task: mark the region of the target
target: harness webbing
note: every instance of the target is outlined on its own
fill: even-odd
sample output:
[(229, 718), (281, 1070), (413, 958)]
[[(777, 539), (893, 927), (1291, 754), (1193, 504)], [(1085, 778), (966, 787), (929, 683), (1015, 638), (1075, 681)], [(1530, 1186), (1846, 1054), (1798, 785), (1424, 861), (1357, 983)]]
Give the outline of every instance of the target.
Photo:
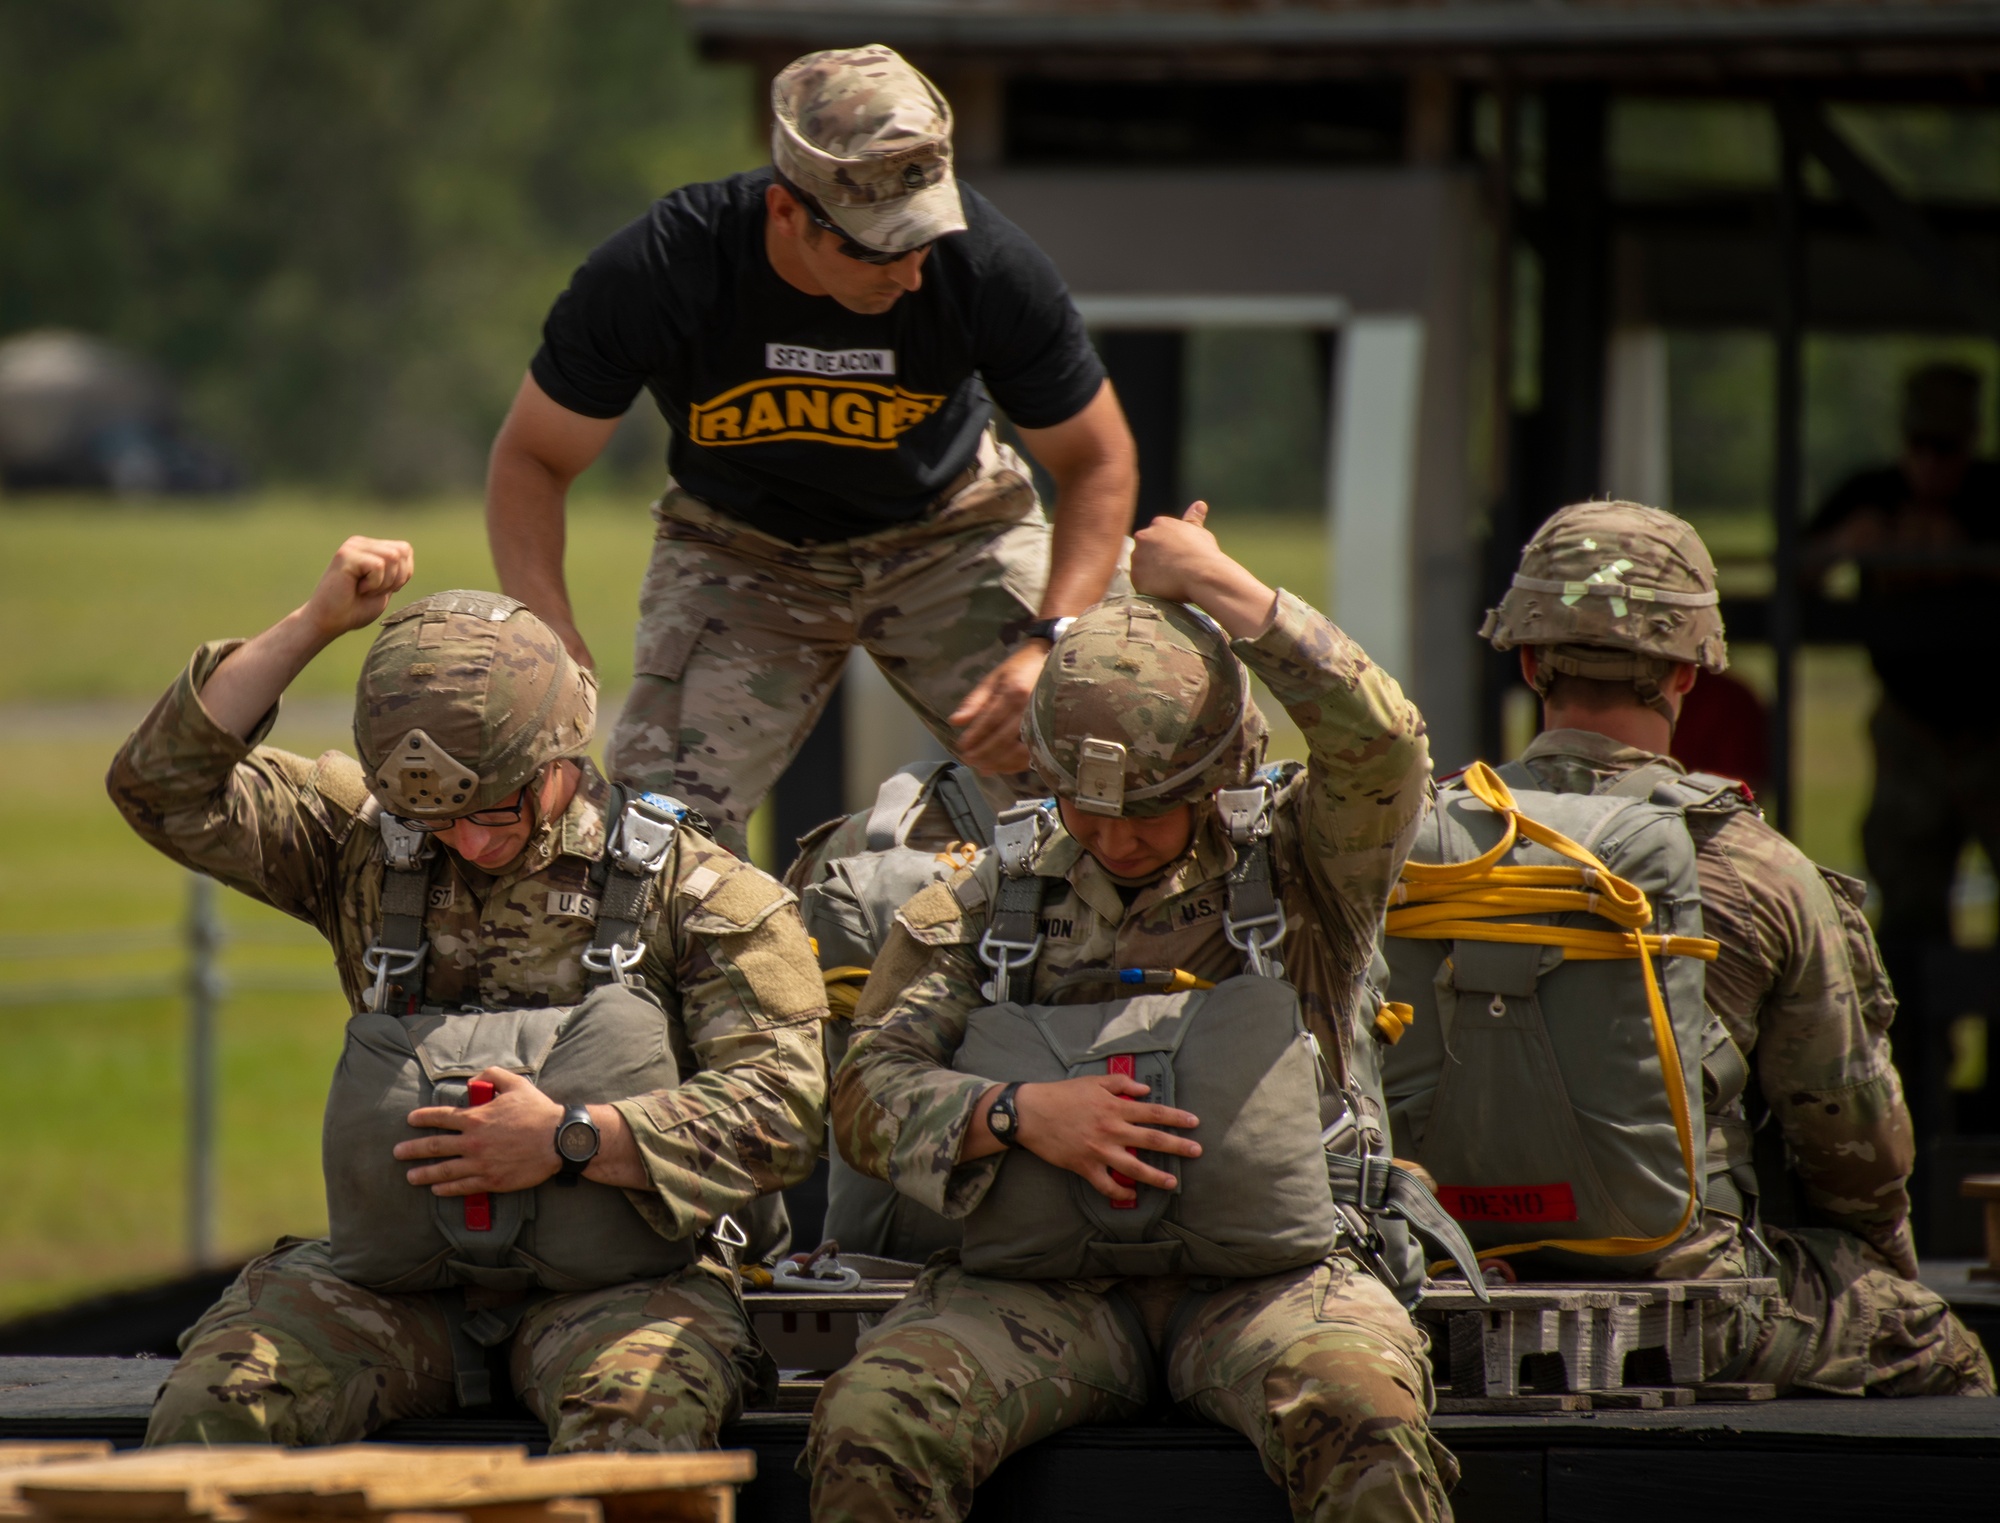
[[(1679, 1222), (1665, 1234), (1651, 1238), (1552, 1239), (1480, 1249), (1480, 1257), (1497, 1257), (1550, 1248), (1591, 1256), (1622, 1257), (1650, 1253), (1678, 1241), (1696, 1212), (1700, 1177), (1680, 1049), (1653, 967), (1654, 956), (1688, 956), (1712, 962), (1720, 949), (1713, 939), (1644, 934), (1654, 912), (1644, 891), (1610, 871), (1594, 854), (1558, 831), (1521, 813), (1505, 783), (1483, 762), (1475, 762), (1459, 780), (1472, 796), (1506, 821), (1500, 841), (1479, 856), (1460, 863), (1407, 863), (1392, 898), (1384, 929), (1388, 935), (1414, 939), (1502, 942), (1559, 946), (1568, 960), (1638, 960), (1645, 988), (1654, 1040), (1688, 1185), (1687, 1197)], [(1498, 918), (1506, 915), (1591, 913), (1622, 928), (1617, 931), (1526, 924)], [(1499, 861), (1523, 839), (1570, 859), (1577, 866), (1502, 866)]]

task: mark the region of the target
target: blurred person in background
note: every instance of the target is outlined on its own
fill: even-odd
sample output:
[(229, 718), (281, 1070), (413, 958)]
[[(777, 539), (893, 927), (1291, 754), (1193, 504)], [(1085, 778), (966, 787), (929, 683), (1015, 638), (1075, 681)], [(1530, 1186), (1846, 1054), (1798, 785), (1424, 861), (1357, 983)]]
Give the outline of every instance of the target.
[[(1064, 285), (1046, 256), (952, 171), (951, 109), (936, 87), (891, 50), (878, 46), (810, 54), (782, 70), (771, 87), (773, 166), (676, 191), (594, 251), (551, 311), (540, 348), (491, 452), (488, 530), (503, 589), (538, 611), (587, 665), (562, 574), (566, 493), (644, 388), (674, 430), (636, 642), (635, 682), (608, 751), (613, 776), (688, 799), (739, 852), (749, 817), (808, 736), (854, 645), (862, 645), (942, 744), (981, 773), (996, 806), (1027, 786), (1019, 723), (1059, 619), (1096, 603), (1115, 575), (1136, 496), (1135, 448), (1121, 411)], [(1052, 530), (1024, 462), (994, 436), (995, 407), (1005, 411), (1058, 489)]]
[(1938, 1132), (1935, 1033), (1921, 985), (1924, 947), (1952, 941), (1950, 894), (1964, 844), (1974, 838), (2000, 864), (2000, 631), (1990, 605), (2000, 582), (2000, 465), (1973, 457), (1981, 416), (1981, 381), (1976, 371), (1958, 364), (1932, 364), (1915, 371), (1906, 382), (1902, 421), (1904, 451), (1898, 463), (1857, 473), (1834, 492), (1809, 525), (1809, 566), (1815, 573), (1847, 560), (1857, 565), (1863, 637), (1882, 692), (1869, 726), (1874, 760), (1873, 792), (1863, 827), (1864, 861), (1880, 893), (1879, 937), (1889, 969), (1906, 1003), (1897, 1028), (1897, 1061), (1906, 1076), (1920, 1146)]

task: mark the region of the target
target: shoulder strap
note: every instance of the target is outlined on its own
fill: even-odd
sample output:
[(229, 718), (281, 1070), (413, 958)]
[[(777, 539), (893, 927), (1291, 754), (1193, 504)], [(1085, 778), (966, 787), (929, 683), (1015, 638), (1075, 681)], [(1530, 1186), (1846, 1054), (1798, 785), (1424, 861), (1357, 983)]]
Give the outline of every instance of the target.
[(976, 774), (963, 764), (954, 763), (938, 776), (934, 786), (939, 801), (947, 811), (961, 840), (982, 848), (991, 845), (997, 821), (996, 813), (978, 786)]
[(1046, 881), (1034, 873), (1032, 865), (1049, 830), (1050, 800), (1018, 803), (998, 816), (992, 845), (1000, 866), (1000, 883), (996, 906), (977, 948), (979, 958), (994, 974), (981, 988), (982, 997), (995, 1004), (1010, 1000), (1014, 975), (1030, 972), (1045, 943), (1038, 924)]
[(378, 1014), (386, 1009), (393, 979), (408, 1012), (415, 1012), (423, 1004), (424, 986), (423, 966), (429, 949), (423, 933), (430, 879), (437, 852), (427, 833), (409, 829), (385, 809), (378, 809), (376, 821), (383, 848), (385, 874), (381, 897), (381, 925), (376, 939), (363, 954), (363, 968), (374, 977), (367, 999), (367, 1009)]
[(581, 960), (595, 985), (641, 982), (635, 970), (646, 950), (638, 931), (652, 904), (655, 886), (688, 810), (680, 801), (661, 794), (646, 793), (628, 796), (623, 788), (614, 785), (607, 814), (610, 823), (605, 853), (606, 880), (600, 899), (595, 938)]
[(1220, 820), (1236, 849), (1235, 861), (1227, 877), (1223, 927), (1229, 943), (1244, 952), (1248, 971), (1259, 976), (1283, 978), (1284, 968), (1270, 953), (1284, 938), (1289, 928), (1283, 907), (1277, 898), (1269, 844), (1273, 821), (1273, 790), (1269, 780), (1261, 777), (1245, 788), (1218, 790), (1215, 796)]
[(881, 851), (904, 845), (911, 827), (922, 810), (928, 790), (947, 764), (941, 761), (909, 763), (881, 783), (866, 822), (866, 850)]

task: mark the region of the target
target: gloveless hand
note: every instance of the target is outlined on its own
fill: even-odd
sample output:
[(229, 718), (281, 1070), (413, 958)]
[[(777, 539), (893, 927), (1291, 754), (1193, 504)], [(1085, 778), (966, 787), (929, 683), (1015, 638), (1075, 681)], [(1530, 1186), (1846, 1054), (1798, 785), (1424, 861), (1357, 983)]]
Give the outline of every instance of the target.
[(451, 1196), (530, 1189), (555, 1175), (561, 1164), (553, 1142), (564, 1108), (524, 1076), (491, 1067), (477, 1077), (494, 1085), (494, 1099), (479, 1107), (430, 1106), (411, 1111), (406, 1119), (414, 1127), (439, 1129), (439, 1134), (406, 1141), (395, 1146), (393, 1156), (402, 1161), (434, 1160), (405, 1171), (412, 1186), (428, 1186), (436, 1196)]
[(392, 595), (408, 583), (413, 572), (414, 552), (410, 543), (353, 536), (343, 542), (299, 613), (312, 629), (328, 642), (348, 632), (368, 626), (382, 615)]
[(1019, 772), (1029, 764), (1028, 750), (1019, 738), (1022, 721), (1047, 654), (1046, 643), (1032, 640), (1013, 653), (983, 679), (948, 719), (960, 731), (957, 748), (959, 759), (984, 774)]
[(1110, 1178), (1114, 1171), (1130, 1180), (1168, 1190), (1178, 1188), (1174, 1176), (1140, 1160), (1133, 1151), (1140, 1149), (1195, 1158), (1203, 1151), (1194, 1139), (1154, 1128), (1191, 1128), (1199, 1124), (1193, 1113), (1143, 1101), (1149, 1086), (1124, 1075), (1104, 1074), (1053, 1082), (1025, 1084), (1016, 1092), (1015, 1106), (1020, 1119), (1019, 1143), (1045, 1161), (1077, 1174), (1108, 1199), (1123, 1201), (1136, 1199), (1136, 1192)]
[(1131, 560), (1131, 579), (1135, 592), (1178, 602), (1200, 602), (1202, 593), (1221, 571), (1235, 567), (1205, 523), (1209, 510), (1207, 502), (1197, 500), (1179, 518), (1161, 515), (1136, 532)]

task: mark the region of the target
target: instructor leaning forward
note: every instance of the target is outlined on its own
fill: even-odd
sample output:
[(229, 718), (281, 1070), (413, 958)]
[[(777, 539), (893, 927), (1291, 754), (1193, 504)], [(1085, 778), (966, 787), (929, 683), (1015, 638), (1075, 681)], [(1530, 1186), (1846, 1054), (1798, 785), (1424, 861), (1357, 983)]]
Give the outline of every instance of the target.
[[(675, 431), (655, 547), (642, 593), (634, 687), (610, 745), (613, 774), (695, 803), (725, 843), (742, 850), (746, 822), (811, 730), (853, 645), (860, 643), (942, 743), (990, 777), (996, 802), (1013, 796), (1005, 777), (1026, 767), (1019, 723), (1050, 642), (1048, 622), (1094, 604), (1113, 578), (1135, 497), (1134, 451), (1122, 414), (1062, 282), (1044, 254), (951, 171), (951, 110), (936, 88), (889, 48), (877, 46), (807, 55), (773, 81), (773, 167), (679, 189), (594, 251), (550, 313), (540, 348), (492, 450), (488, 530), (503, 587), (546, 619), (584, 661), (562, 572), (565, 494), (645, 387)], [(993, 437), (996, 403), (1055, 481), (1060, 509), (1052, 531), (1022, 461)]]

